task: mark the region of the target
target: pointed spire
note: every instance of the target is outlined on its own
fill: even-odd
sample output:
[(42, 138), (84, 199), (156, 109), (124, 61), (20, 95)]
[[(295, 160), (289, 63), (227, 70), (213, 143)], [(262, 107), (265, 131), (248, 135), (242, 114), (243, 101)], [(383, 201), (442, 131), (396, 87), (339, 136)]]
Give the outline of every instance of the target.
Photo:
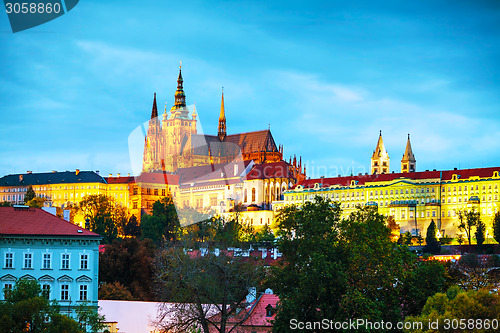
[(175, 102), (173, 110), (174, 109), (175, 109), (186, 106), (185, 95), (184, 91), (183, 90), (183, 81), (181, 69), (181, 65), (179, 68), (179, 74), (177, 82), (178, 84), (177, 89), (175, 93)]
[(377, 158), (381, 157), (386, 158), (388, 157), (388, 154), (385, 148), (382, 136), (381, 129), (380, 132), (376, 148), (372, 156), (372, 158)]
[(415, 159), (414, 154), (413, 154), (410, 141), (410, 134), (408, 134), (408, 137), (405, 152), (403, 156), (403, 161), (413, 161), (414, 163)]
[(153, 106), (152, 108), (151, 119), (154, 119), (158, 117), (157, 106), (156, 97), (156, 93), (155, 91), (154, 96)]
[(223, 141), (226, 136), (226, 121), (225, 112), (224, 101), (223, 86), (222, 89), (222, 93), (221, 106), (219, 119), (218, 132), (218, 137), (220, 141)]
[(408, 137), (405, 152), (401, 161), (401, 171), (402, 173), (409, 172), (415, 172), (416, 170), (416, 160), (414, 155), (412, 151), (410, 140), (410, 136), (408, 133)]

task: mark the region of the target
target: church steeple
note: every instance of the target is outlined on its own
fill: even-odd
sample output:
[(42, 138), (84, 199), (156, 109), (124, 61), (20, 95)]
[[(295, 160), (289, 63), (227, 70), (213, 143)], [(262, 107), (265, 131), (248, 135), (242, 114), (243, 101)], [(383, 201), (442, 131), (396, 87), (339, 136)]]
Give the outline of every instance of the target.
[(178, 83), (176, 92), (175, 93), (175, 100), (174, 107), (177, 108), (186, 107), (185, 94), (183, 90), (183, 81), (181, 69), (181, 65), (179, 68), (179, 74), (177, 82)]
[(226, 135), (226, 120), (225, 116), (224, 99), (223, 91), (222, 89), (222, 94), (221, 107), (219, 119), (218, 132), (218, 137), (220, 141), (223, 141), (225, 139)]
[(376, 148), (373, 153), (371, 160), (371, 173), (376, 174), (389, 173), (389, 167), (390, 159), (383, 142), (381, 131), (380, 132)]
[(154, 93), (154, 99), (152, 108), (151, 119), (154, 119), (158, 117), (157, 106), (156, 97), (156, 93)]
[(404, 173), (411, 172), (415, 172), (416, 170), (416, 160), (414, 155), (412, 151), (410, 140), (410, 136), (408, 133), (408, 137), (405, 152), (401, 161), (401, 172)]

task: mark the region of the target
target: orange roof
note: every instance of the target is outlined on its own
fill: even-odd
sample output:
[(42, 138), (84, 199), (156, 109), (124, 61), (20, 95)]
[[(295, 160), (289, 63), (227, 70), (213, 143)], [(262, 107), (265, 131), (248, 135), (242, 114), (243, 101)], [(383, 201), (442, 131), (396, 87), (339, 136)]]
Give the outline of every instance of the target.
[(97, 238), (101, 238), (101, 236), (64, 220), (45, 211), (39, 208), (0, 207), (0, 236), (23, 236), (27, 235), (40, 236), (88, 237)]

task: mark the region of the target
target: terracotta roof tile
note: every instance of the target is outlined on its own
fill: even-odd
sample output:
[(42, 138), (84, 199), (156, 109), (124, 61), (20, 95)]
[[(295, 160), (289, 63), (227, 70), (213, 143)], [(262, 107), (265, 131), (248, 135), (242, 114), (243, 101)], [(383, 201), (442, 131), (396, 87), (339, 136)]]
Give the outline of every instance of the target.
[(101, 236), (64, 220), (41, 209), (37, 208), (0, 207), (0, 236), (28, 235), (47, 236), (85, 237), (101, 238)]

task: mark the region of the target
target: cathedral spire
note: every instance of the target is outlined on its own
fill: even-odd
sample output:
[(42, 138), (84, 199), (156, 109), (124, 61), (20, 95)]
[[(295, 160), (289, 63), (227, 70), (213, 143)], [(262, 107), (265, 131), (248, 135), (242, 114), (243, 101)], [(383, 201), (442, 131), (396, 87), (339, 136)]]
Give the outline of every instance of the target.
[(389, 165), (390, 159), (388, 154), (385, 148), (383, 140), (381, 130), (380, 132), (376, 148), (373, 153), (371, 160), (371, 174), (389, 173)]
[(414, 155), (412, 151), (410, 140), (410, 136), (408, 133), (408, 137), (405, 152), (401, 161), (401, 171), (402, 173), (411, 172), (415, 172), (416, 170), (416, 160)]
[(183, 81), (181, 69), (181, 65), (179, 68), (179, 74), (177, 82), (178, 83), (176, 92), (175, 93), (175, 101), (174, 108), (186, 107), (185, 94), (183, 90)]
[(154, 93), (154, 98), (152, 110), (151, 117), (151, 119), (154, 119), (158, 117), (157, 106), (156, 97), (156, 93)]
[(225, 113), (224, 102), (223, 87), (222, 90), (222, 94), (221, 107), (219, 119), (218, 132), (218, 137), (220, 141), (223, 141), (226, 136), (226, 120)]

